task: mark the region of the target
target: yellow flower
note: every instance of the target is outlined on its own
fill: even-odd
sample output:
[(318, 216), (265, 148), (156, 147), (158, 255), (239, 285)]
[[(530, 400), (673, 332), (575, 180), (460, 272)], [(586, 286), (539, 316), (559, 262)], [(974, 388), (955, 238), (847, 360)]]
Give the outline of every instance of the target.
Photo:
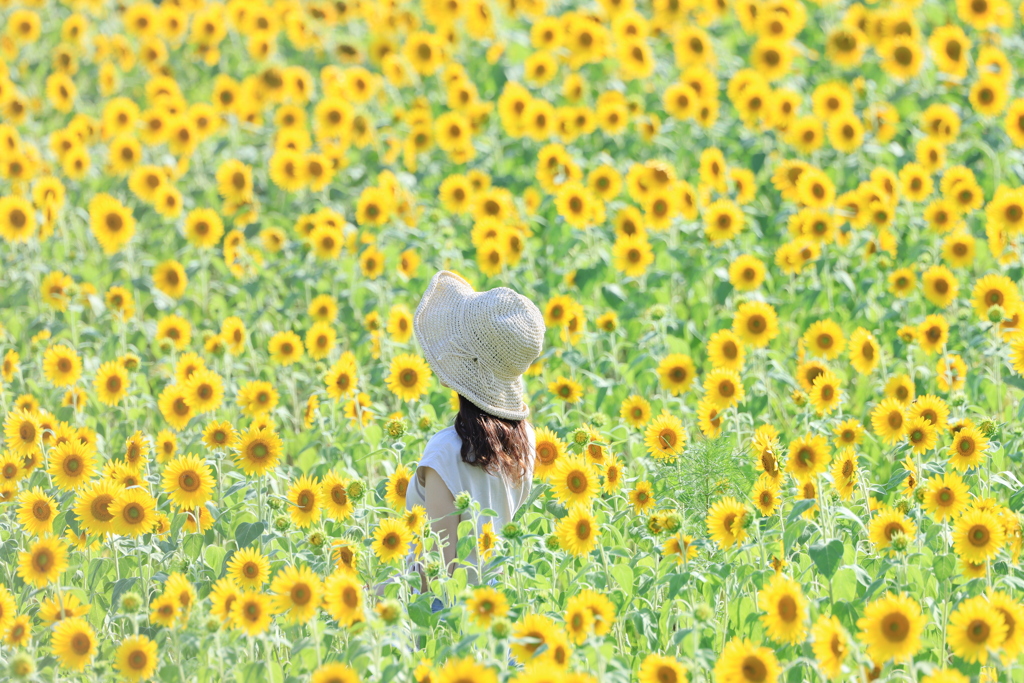
[(212, 470), (198, 455), (189, 454), (173, 460), (167, 464), (162, 474), (162, 488), (169, 496), (173, 504), (180, 508), (187, 509), (193, 509), (201, 506), (210, 500), (216, 482)]
[(18, 575), (27, 583), (31, 583), (40, 588), (59, 580), (60, 575), (68, 567), (67, 546), (63, 540), (46, 536), (31, 543), (26, 552), (19, 552)]
[(69, 386), (75, 383), (81, 375), (82, 365), (80, 356), (72, 349), (64, 345), (55, 345), (48, 348), (44, 354), (43, 363), (44, 376), (53, 386), (62, 387)]
[(687, 683), (688, 679), (685, 667), (675, 658), (651, 653), (647, 655), (641, 664), (638, 674), (639, 683)]
[(372, 547), (375, 554), (384, 562), (398, 562), (410, 551), (409, 545), (412, 540), (412, 535), (401, 518), (386, 518), (379, 522), (373, 534), (374, 540)]
[(258, 548), (244, 548), (235, 552), (227, 563), (226, 570), (227, 576), (231, 578), (237, 585), (246, 590), (257, 590), (269, 579), (270, 565), (269, 559), (262, 554)]
[(599, 487), (598, 472), (585, 457), (575, 455), (564, 457), (559, 457), (549, 479), (551, 483), (555, 497), (567, 506), (574, 505), (588, 506), (591, 500), (597, 495)]
[(386, 488), (385, 494), (385, 498), (392, 507), (397, 510), (404, 510), (406, 506), (406, 493), (412, 477), (412, 471), (404, 465), (400, 464), (389, 478)]
[(98, 640), (95, 632), (86, 620), (79, 616), (59, 621), (53, 631), (51, 638), (51, 647), (63, 667), (76, 671), (82, 671), (92, 660), (98, 652)]
[(509, 611), (509, 605), (506, 595), (502, 592), (490, 587), (481, 587), (474, 590), (472, 594), (466, 601), (466, 608), (472, 621), (477, 624), (485, 627), (490, 626), (494, 619), (505, 617)]
[(391, 361), (387, 381), (388, 389), (403, 401), (414, 401), (427, 392), (427, 385), (432, 374), (427, 364), (421, 357), (410, 354), (402, 354), (397, 356)]
[(1004, 544), (1006, 539), (1004, 526), (1000, 522), (997, 516), (991, 511), (979, 508), (972, 508), (963, 513), (956, 521), (953, 532), (953, 540), (954, 550), (963, 560), (975, 562), (983, 562), (996, 556)]
[(150, 532), (155, 523), (155, 512), (156, 502), (148, 492), (143, 489), (134, 488), (122, 490), (109, 507), (109, 511), (113, 518), (114, 531), (122, 535), (137, 536)]
[(781, 574), (775, 574), (769, 583), (758, 594), (758, 606), (765, 613), (760, 617), (769, 638), (781, 644), (794, 644), (802, 642), (806, 636), (806, 620), (808, 616), (808, 603), (799, 584), (794, 580)]
[(231, 620), (234, 627), (240, 629), (250, 636), (255, 636), (264, 632), (270, 625), (272, 618), (272, 608), (270, 596), (260, 593), (251, 591), (244, 593), (231, 604)]
[(988, 660), (989, 650), (998, 651), (1007, 637), (1008, 626), (1003, 614), (983, 596), (977, 596), (963, 601), (950, 615), (947, 633), (947, 640), (954, 655), (969, 663), (979, 662), (984, 665)]
[(777, 683), (782, 671), (772, 650), (764, 647), (757, 647), (747, 639), (733, 638), (725, 646), (714, 667), (714, 676), (716, 681), (734, 683)]
[(665, 357), (659, 364), (657, 372), (660, 378), (662, 387), (668, 389), (673, 396), (677, 396), (688, 389), (696, 375), (695, 367), (691, 357), (685, 354), (677, 353)]
[(295, 481), (289, 488), (286, 496), (290, 504), (289, 512), (292, 521), (298, 528), (307, 528), (320, 519), (322, 506), (324, 501), (324, 491), (321, 483), (314, 478), (307, 475)]
[(819, 665), (826, 675), (831, 679), (837, 679), (841, 674), (843, 665), (848, 657), (850, 649), (850, 641), (849, 636), (839, 621), (837, 617), (821, 615), (811, 629), (812, 648)]
[(285, 613), (290, 621), (304, 623), (315, 617), (323, 594), (323, 586), (318, 576), (308, 567), (287, 566), (276, 574), (270, 586), (273, 597), (273, 611), (277, 613)]
[(597, 546), (597, 539), (600, 534), (599, 524), (587, 507), (583, 505), (574, 505), (565, 517), (559, 520), (555, 533), (563, 550), (575, 556), (582, 556), (587, 555)]
[(347, 626), (363, 620), (363, 600), (362, 585), (357, 577), (345, 571), (336, 571), (328, 577), (325, 583), (325, 593), (324, 602), (327, 612), (342, 626)]
[(749, 515), (746, 506), (734, 498), (726, 497), (715, 502), (708, 511), (706, 522), (707, 529), (710, 537), (724, 549), (744, 540), (747, 534), (745, 527)]
[(897, 595), (890, 592), (865, 607), (864, 616), (857, 621), (857, 626), (860, 630), (857, 638), (866, 646), (868, 654), (875, 663), (882, 664), (892, 659), (902, 661), (911, 658), (921, 647), (921, 635), (927, 622), (927, 617), (922, 614), (920, 606), (913, 598), (905, 594)]
[(575, 403), (581, 400), (583, 393), (583, 386), (569, 378), (560, 375), (556, 380), (548, 384), (548, 390), (553, 396), (562, 400), (568, 403)]
[(158, 662), (157, 644), (144, 635), (126, 637), (117, 648), (115, 656), (115, 666), (121, 675), (132, 681), (144, 680), (151, 677), (155, 673)]

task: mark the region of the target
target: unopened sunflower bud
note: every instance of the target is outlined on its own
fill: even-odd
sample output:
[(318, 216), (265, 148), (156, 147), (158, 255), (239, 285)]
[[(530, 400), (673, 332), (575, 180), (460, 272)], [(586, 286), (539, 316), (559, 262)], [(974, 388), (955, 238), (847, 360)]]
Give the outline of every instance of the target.
[(267, 505), (273, 510), (278, 510), (282, 509), (283, 505), (283, 501), (277, 498), (272, 497), (267, 501)]
[(909, 544), (909, 537), (900, 532), (895, 532), (890, 539), (892, 549), (896, 552), (901, 553), (906, 551)]
[(577, 446), (583, 446), (590, 442), (591, 438), (591, 433), (585, 427), (580, 427), (575, 429), (570, 436), (570, 441)]
[(278, 531), (287, 531), (290, 527), (291, 524), (289, 518), (286, 516), (282, 515), (275, 518), (273, 522), (274, 528)]
[(456, 497), (455, 495), (454, 504), (455, 508), (460, 511), (464, 511), (468, 509), (472, 501), (470, 494), (466, 491), (462, 491)]
[(121, 596), (120, 603), (121, 610), (127, 613), (133, 613), (138, 611), (142, 605), (142, 597), (136, 592), (132, 591), (128, 591)]
[(500, 640), (508, 638), (511, 632), (511, 624), (506, 618), (499, 618), (492, 621), (491, 628), (491, 633), (493, 637)]
[(385, 425), (385, 431), (392, 439), (400, 439), (406, 432), (407, 428), (404, 418), (392, 418), (387, 421)]
[(597, 428), (601, 428), (605, 427), (608, 423), (608, 417), (605, 413), (601, 412), (594, 412), (590, 417), (590, 423)]
[(989, 322), (996, 323), (1000, 323), (1005, 319), (1006, 311), (1001, 305), (994, 305), (989, 308), (986, 316)]
[(13, 655), (10, 660), (8, 669), (13, 679), (27, 679), (33, 676), (36, 670), (36, 664), (34, 659), (29, 653), (21, 652)]
[(986, 419), (980, 422), (978, 426), (981, 432), (988, 438), (993, 438), (998, 433), (998, 425), (994, 420)]
[(657, 321), (663, 319), (667, 314), (667, 309), (664, 305), (660, 304), (655, 304), (648, 309), (648, 314), (651, 320)]
[(347, 486), (346, 491), (348, 498), (355, 502), (361, 500), (365, 493), (366, 489), (364, 483), (358, 479), (354, 479)]
[(509, 522), (502, 527), (501, 533), (504, 538), (512, 540), (520, 538), (522, 534), (521, 526), (513, 522)]
[(711, 606), (705, 603), (699, 603), (694, 609), (694, 617), (700, 622), (709, 622), (714, 616), (714, 611)]
[(646, 519), (646, 525), (649, 532), (654, 535), (660, 534), (664, 529), (662, 516), (658, 513), (653, 513)]
[(554, 551), (559, 549), (560, 545), (558, 537), (554, 535), (550, 535), (545, 538), (545, 545), (548, 550)]
[(662, 524), (665, 530), (671, 534), (676, 533), (681, 528), (683, 519), (679, 513), (675, 511), (664, 513)]
[(424, 430), (428, 430), (432, 425), (432, 419), (428, 416), (424, 416), (419, 419), (418, 424), (419, 429)]
[(906, 498), (899, 498), (895, 503), (893, 507), (900, 512), (905, 515), (909, 513), (911, 509), (911, 502)]
[(806, 404), (808, 397), (806, 393), (801, 390), (797, 389), (791, 393), (791, 400), (798, 406), (802, 406)]
[(430, 562), (425, 565), (424, 571), (428, 579), (434, 579), (438, 578), (441, 574), (441, 564), (435, 561), (434, 562)]
[(206, 617), (203, 623), (203, 628), (206, 632), (211, 633), (216, 633), (221, 626), (221, 621), (217, 618), (211, 615)]
[(923, 504), (924, 502), (926, 492), (923, 487), (918, 486), (914, 489), (913, 494), (915, 501), (919, 504)]
[(381, 602), (376, 605), (375, 610), (379, 617), (386, 623), (390, 625), (395, 623), (401, 618), (402, 612), (400, 603), (392, 598)]
[(320, 549), (324, 544), (326, 539), (323, 533), (319, 531), (314, 531), (307, 536), (307, 541), (312, 547)]

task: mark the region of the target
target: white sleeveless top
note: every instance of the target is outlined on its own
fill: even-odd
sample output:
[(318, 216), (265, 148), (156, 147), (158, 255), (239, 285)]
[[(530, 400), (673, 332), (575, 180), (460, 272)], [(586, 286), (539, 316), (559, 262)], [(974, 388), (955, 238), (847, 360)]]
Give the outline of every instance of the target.
[[(431, 467), (437, 472), (453, 496), (465, 491), (480, 504), (481, 510), (490, 509), (497, 513), (496, 517), (479, 517), (477, 534), (481, 533), (483, 525), (490, 522), (495, 532), (499, 534), (503, 526), (512, 520), (516, 512), (530, 495), (535, 456), (535, 432), (528, 422), (527, 427), (530, 449), (526, 472), (519, 486), (514, 486), (504, 476), (490, 474), (481, 467), (464, 462), (461, 456), (462, 441), (452, 425), (435, 434), (427, 443), (406, 493), (406, 508), (410, 509), (417, 504), (425, 507), (425, 490), (420, 478), (420, 467)], [(471, 518), (467, 512), (460, 515), (460, 521)]]

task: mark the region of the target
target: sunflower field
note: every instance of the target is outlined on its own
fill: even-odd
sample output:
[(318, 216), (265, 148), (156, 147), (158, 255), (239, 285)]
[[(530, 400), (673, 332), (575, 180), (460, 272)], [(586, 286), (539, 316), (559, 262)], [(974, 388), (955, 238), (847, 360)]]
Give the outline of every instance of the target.
[[(1024, 73), (1024, 7), (1004, 0), (173, 0), (0, 0), (0, 680), (321, 683), (753, 683), (885, 680), (924, 683), (1024, 681), (1024, 572), (1020, 564), (1024, 502)], [(525, 378), (538, 447), (530, 498), (508, 525), (458, 491), (457, 568), (449, 575), (423, 507), (406, 508), (406, 491), (426, 440), (453, 420), (460, 399), (434, 379), (413, 336), (412, 313), (436, 270), (454, 270), (479, 290), (508, 285), (538, 303), (547, 324), (545, 350)]]

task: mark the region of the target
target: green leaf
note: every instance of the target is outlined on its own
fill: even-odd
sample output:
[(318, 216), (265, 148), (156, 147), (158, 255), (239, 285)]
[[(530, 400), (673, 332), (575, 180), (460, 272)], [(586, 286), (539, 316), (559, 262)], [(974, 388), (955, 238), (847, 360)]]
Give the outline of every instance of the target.
[(831, 578), (838, 568), (843, 559), (844, 549), (843, 542), (837, 539), (834, 539), (825, 544), (819, 543), (812, 544), (808, 549), (808, 553), (820, 573), (827, 578)]
[(238, 547), (240, 549), (248, 546), (260, 538), (265, 530), (265, 526), (263, 522), (258, 522), (250, 523), (244, 522), (239, 524), (235, 531), (235, 540)]
[(194, 560), (198, 558), (203, 548), (204, 540), (201, 534), (195, 533), (197, 534), (189, 534), (186, 538), (183, 544), (183, 549), (185, 554), (189, 559)]
[(620, 564), (610, 567), (609, 572), (626, 595), (630, 598), (633, 594), (634, 572), (627, 564)]

